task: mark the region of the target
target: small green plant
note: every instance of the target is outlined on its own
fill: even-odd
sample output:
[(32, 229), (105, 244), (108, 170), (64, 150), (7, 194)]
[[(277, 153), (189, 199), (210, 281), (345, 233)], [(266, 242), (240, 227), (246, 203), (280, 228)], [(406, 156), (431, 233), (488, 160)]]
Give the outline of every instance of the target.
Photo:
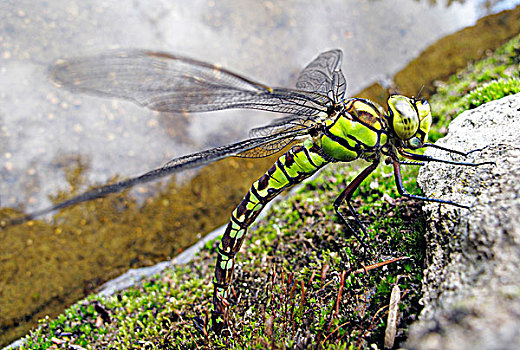
[(464, 106), (467, 109), (475, 108), (483, 104), (491, 101), (496, 100), (508, 95), (515, 94), (520, 92), (520, 79), (516, 78), (511, 78), (507, 79), (501, 79), (495, 80), (483, 86), (477, 88), (472, 91), (466, 96)]

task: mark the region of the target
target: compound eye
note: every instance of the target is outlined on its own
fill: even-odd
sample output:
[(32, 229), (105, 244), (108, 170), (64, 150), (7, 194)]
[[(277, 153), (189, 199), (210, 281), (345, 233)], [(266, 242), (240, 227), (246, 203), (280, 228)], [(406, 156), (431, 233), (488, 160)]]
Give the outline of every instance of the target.
[(419, 114), (419, 118), (421, 121), (430, 114), (431, 111), (429, 103), (426, 100), (422, 99), (423, 100), (416, 101), (415, 105), (416, 105)]
[(426, 142), (432, 121), (431, 109), (429, 104), (425, 99), (415, 101), (415, 105), (419, 114), (420, 122), (419, 128), (416, 135), (422, 143)]
[(392, 125), (395, 132), (400, 139), (407, 140), (415, 135), (419, 127), (420, 121), (418, 113), (410, 99), (404, 96), (397, 95), (391, 96), (388, 102), (389, 108), (393, 114), (392, 119)]

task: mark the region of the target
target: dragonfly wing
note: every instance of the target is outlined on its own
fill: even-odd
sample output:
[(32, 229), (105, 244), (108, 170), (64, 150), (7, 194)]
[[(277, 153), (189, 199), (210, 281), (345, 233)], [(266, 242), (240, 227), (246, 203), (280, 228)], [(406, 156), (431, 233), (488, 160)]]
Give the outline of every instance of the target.
[(244, 151), (237, 155), (238, 157), (255, 158), (267, 157), (281, 150), (294, 141), (301, 134), (306, 134), (309, 132), (305, 132), (301, 125), (285, 124), (278, 127), (268, 127), (265, 133), (261, 132), (261, 128), (251, 130), (250, 134), (253, 134), (255, 131), (259, 130), (256, 135), (259, 137), (271, 135), (275, 134), (275, 132), (279, 134), (285, 134), (288, 136), (281, 139), (277, 139), (259, 146), (253, 149)]
[(270, 142), (268, 143), (250, 150), (244, 151), (236, 155), (236, 157), (249, 158), (260, 158), (267, 157), (274, 154), (293, 142), (296, 137), (287, 137), (287, 138)]
[(332, 102), (326, 95), (313, 91), (301, 91), (279, 88), (272, 88), (253, 81), (215, 65), (179, 56), (158, 52), (139, 50), (112, 51), (106, 54), (76, 58), (59, 61), (52, 69), (51, 76), (56, 83), (73, 90), (127, 99), (154, 110), (165, 112), (201, 112), (235, 108), (246, 108), (310, 116), (325, 111)]
[[(315, 119), (321, 115), (317, 115), (312, 117), (303, 117), (296, 115), (288, 115), (274, 120), (269, 124), (264, 126), (258, 127), (250, 130), (249, 135), (251, 137), (258, 137), (276, 134), (280, 134), (285, 133), (292, 134), (299, 130), (301, 131), (308, 130), (315, 124)], [(281, 150), (293, 141), (298, 136), (292, 136), (282, 140), (276, 140), (260, 146), (255, 149), (240, 154), (239, 157), (245, 157), (256, 158), (268, 156)]]
[[(346, 80), (340, 68), (342, 57), (342, 53), (339, 49), (325, 52), (321, 54), (306, 67), (301, 71), (295, 87), (304, 91), (316, 92), (327, 95), (335, 102), (343, 100), (346, 88)], [(306, 126), (324, 116), (324, 113), (308, 116), (304, 116), (297, 114), (282, 117), (274, 120), (268, 125), (256, 128), (250, 131), (250, 136), (255, 136), (267, 135), (273, 133), (277, 133), (286, 129), (285, 125), (290, 124), (290, 128), (294, 128), (298, 125)]]
[(315, 92), (329, 96), (334, 102), (338, 102), (344, 98), (346, 87), (346, 81), (341, 69), (342, 51), (338, 49), (321, 53), (314, 61), (304, 68), (300, 74), (295, 87), (298, 89)]
[(52, 206), (29, 214), (21, 220), (15, 220), (15, 222), (22, 222), (51, 212), (60, 209), (84, 202), (103, 197), (109, 194), (118, 193), (139, 184), (145, 183), (182, 171), (209, 164), (218, 160), (231, 156), (242, 156), (241, 153), (249, 151), (269, 143), (286, 140), (292, 140), (296, 137), (306, 134), (302, 129), (297, 131), (289, 132), (249, 139), (228, 145), (206, 150), (201, 152), (176, 158), (171, 160), (161, 167), (152, 170), (138, 176), (96, 188)]
[(232, 156), (239, 156), (248, 151), (270, 143), (282, 141), (289, 139), (291, 140), (297, 137), (306, 135), (308, 130), (296, 130), (286, 132), (253, 138), (237, 142), (233, 144), (219, 147), (200, 152), (195, 154), (189, 155), (174, 159), (165, 164), (161, 169), (167, 168), (171, 168), (175, 169), (175, 172), (192, 168), (211, 163), (218, 160)]
[[(306, 91), (316, 92), (333, 96), (335, 102), (343, 98), (346, 86), (346, 81), (340, 69), (342, 57), (342, 53), (340, 49), (329, 51), (322, 53), (306, 67), (301, 72), (296, 83), (296, 88)], [(303, 117), (297, 114), (285, 116), (274, 120), (268, 125), (252, 129), (249, 136), (261, 136), (286, 130), (288, 124), (290, 128), (294, 128), (298, 125), (306, 125), (320, 117), (320, 115), (314, 115), (310, 117)]]
[(332, 99), (336, 102), (342, 101), (345, 97), (346, 90), (347, 86), (347, 83), (345, 78), (340, 68), (339, 70), (334, 72), (333, 74), (333, 78), (331, 87), (331, 90), (329, 90), (329, 94), (332, 93)]
[(311, 125), (306, 125), (313, 123), (309, 120), (297, 115), (288, 115), (274, 120), (267, 125), (259, 127), (254, 128), (249, 131), (249, 137), (255, 137), (266, 136), (271, 134), (275, 134), (286, 131), (290, 130), (294, 130), (306, 128)]

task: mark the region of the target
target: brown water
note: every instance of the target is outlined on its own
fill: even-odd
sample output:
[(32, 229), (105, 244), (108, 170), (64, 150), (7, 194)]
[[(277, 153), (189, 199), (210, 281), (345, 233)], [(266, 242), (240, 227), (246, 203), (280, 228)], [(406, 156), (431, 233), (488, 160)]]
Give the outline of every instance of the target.
[[(172, 51), (215, 62), (271, 85), (290, 86), (301, 68), (323, 50), (338, 47), (344, 50), (344, 70), (351, 93), (391, 76), (426, 48), (425, 53), (396, 75), (395, 82), (401, 90), (413, 94), (424, 84), (429, 87), (433, 79), (444, 76), (519, 32), (520, 10), (482, 20), (477, 29), (464, 30), (426, 49), (441, 37), (471, 24), (487, 12), (476, 4), (432, 5), (428, 2), (328, 1), (321, 2), (287, 1), (280, 7), (269, 1), (193, 1), (188, 4), (156, 0), (121, 7), (120, 2), (55, 1), (36, 5), (31, 1), (4, 1), (0, 9), (0, 163), (2, 216), (13, 215), (12, 206), (23, 204), (31, 210), (48, 205), (47, 196), (65, 198), (71, 191), (77, 193), (97, 182), (102, 183), (111, 177), (136, 175), (159, 165), (172, 157), (243, 138), (248, 128), (268, 120), (266, 114), (240, 111), (221, 112), (185, 118), (153, 113), (128, 103), (72, 94), (57, 89), (48, 82), (45, 71), (55, 58), (101, 51), (115, 46), (150, 48)], [(57, 214), (53, 223), (39, 220), (0, 231), (0, 345), (21, 335), (41, 317), (59, 313), (64, 307), (90, 292), (101, 283), (132, 267), (148, 265), (175, 255), (203, 234), (226, 222), (229, 214), (254, 179), (263, 173), (274, 160), (228, 159), (178, 179), (140, 188), (125, 194), (80, 205)], [(385, 90), (372, 85), (370, 95), (375, 98), (383, 96)]]

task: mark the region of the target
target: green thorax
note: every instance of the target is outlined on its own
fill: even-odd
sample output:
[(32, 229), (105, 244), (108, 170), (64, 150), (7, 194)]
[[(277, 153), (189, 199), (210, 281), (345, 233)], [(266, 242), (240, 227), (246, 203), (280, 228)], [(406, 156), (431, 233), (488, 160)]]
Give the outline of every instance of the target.
[(388, 139), (387, 134), (387, 129), (384, 109), (368, 100), (356, 98), (343, 101), (345, 109), (324, 122), (324, 126), (323, 131), (319, 137), (319, 141), (324, 153), (331, 158), (337, 161), (343, 161), (348, 162), (358, 158), (369, 159), (375, 155), (379, 155), (381, 146), (385, 145)]

